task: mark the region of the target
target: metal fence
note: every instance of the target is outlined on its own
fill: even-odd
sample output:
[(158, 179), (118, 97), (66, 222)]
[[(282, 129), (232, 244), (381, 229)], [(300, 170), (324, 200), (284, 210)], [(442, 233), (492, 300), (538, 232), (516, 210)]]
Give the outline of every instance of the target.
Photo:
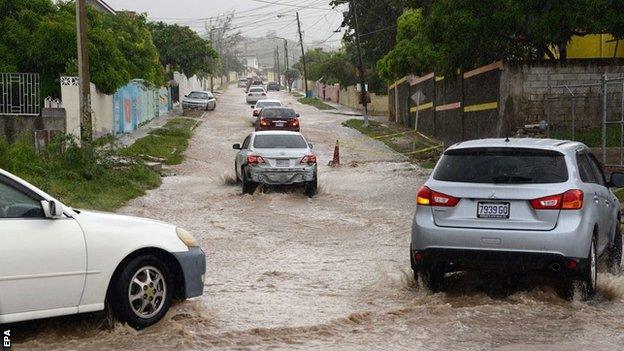
[(583, 142), (599, 150), (603, 164), (608, 167), (624, 167), (624, 77), (604, 74), (602, 79), (582, 84), (559, 85), (549, 86), (545, 99), (547, 136), (552, 138), (573, 140)]
[(39, 74), (31, 73), (0, 73), (0, 115), (23, 115), (36, 116), (40, 114), (40, 91)]

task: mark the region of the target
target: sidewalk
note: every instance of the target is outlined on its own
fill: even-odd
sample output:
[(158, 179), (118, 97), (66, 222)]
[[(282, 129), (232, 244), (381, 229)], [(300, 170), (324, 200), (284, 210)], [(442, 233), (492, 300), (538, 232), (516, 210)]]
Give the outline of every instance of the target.
[(122, 146), (127, 147), (135, 143), (137, 140), (146, 136), (153, 130), (161, 127), (166, 124), (167, 121), (173, 117), (181, 116), (182, 112), (180, 106), (175, 106), (167, 115), (161, 116), (156, 117), (151, 120), (145, 124), (140, 126), (136, 129), (128, 133), (120, 134), (115, 136), (117, 140)]

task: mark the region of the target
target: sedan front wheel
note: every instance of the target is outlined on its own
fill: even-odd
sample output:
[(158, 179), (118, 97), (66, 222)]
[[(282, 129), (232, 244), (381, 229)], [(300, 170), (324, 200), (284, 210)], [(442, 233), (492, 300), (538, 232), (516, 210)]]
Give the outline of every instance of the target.
[(110, 298), (110, 305), (117, 319), (128, 324), (136, 329), (141, 329), (149, 326), (159, 321), (167, 312), (172, 302), (174, 289), (172, 276), (167, 266), (157, 257), (150, 255), (142, 255), (131, 260), (126, 264), (118, 278), (114, 283)]

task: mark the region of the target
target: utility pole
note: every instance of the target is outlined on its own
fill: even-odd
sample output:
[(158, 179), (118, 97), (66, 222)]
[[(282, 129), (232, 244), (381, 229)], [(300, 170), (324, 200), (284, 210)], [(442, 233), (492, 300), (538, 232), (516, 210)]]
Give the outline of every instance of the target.
[(302, 55), (303, 70), (304, 76), (304, 83), (305, 95), (307, 98), (308, 92), (307, 76), (306, 61), (305, 54), (302, 35), (301, 28), (300, 18), (298, 12), (296, 12), (297, 21), (298, 25), (298, 30), (299, 36)]
[(281, 85), (281, 76), (280, 71), (281, 73), (280, 66), (279, 50), (279, 46), (277, 46), (276, 49), (276, 54), (277, 72), (277, 79), (278, 85)]
[[(210, 91), (213, 92), (214, 90), (214, 58), (211, 57), (210, 60), (211, 65), (210, 84)], [(213, 35), (214, 28), (212, 26), (212, 19), (210, 19), (210, 44), (212, 48), (214, 48), (214, 44)]]
[(288, 70), (289, 68), (288, 51), (288, 44), (287, 39), (284, 39), (284, 43), (285, 57), (285, 70)]
[(78, 56), (78, 63), (80, 91), (79, 99), (80, 111), (80, 119), (81, 141), (87, 143), (92, 141), (92, 124), (91, 101), (90, 87), (89, 60), (87, 48), (86, 15), (86, 0), (76, 0), (76, 7), (77, 40)]
[(367, 105), (365, 77), (361, 49), (358, 20), (357, 10), (355, 6), (355, 2), (353, 0), (349, 0), (349, 5), (354, 17), (355, 27), (355, 34), (357, 51), (358, 59), (358, 66), (357, 68), (359, 77), (360, 85), (360, 101), (363, 106), (364, 116), (364, 126), (367, 127), (369, 126), (369, 121)]

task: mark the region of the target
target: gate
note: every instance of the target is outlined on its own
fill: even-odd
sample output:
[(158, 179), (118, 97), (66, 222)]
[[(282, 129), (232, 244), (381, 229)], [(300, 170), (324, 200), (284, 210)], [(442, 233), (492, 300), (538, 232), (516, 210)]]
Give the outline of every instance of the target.
[(33, 73), (0, 73), (0, 115), (27, 116), (38, 116), (40, 113), (40, 91), (39, 74)]
[(605, 166), (612, 167), (624, 167), (624, 76), (610, 78), (605, 74), (602, 81), (602, 117), (601, 139), (602, 161)]

